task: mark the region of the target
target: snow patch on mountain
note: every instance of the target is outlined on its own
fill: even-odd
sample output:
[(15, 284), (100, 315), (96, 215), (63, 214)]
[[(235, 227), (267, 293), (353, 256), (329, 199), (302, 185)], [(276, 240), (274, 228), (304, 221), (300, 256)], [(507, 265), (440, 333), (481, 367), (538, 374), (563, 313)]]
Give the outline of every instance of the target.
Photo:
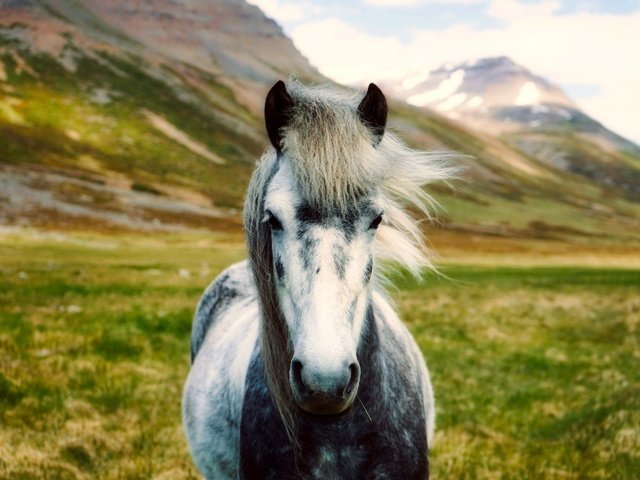
[(402, 81), (401, 86), (401, 90), (407, 91), (412, 89), (421, 83), (422, 83), (429, 79), (430, 75), (430, 71), (428, 71), (409, 77)]
[(463, 69), (458, 69), (452, 73), (449, 77), (441, 82), (435, 90), (430, 90), (419, 94), (413, 95), (407, 98), (407, 102), (413, 105), (421, 107), (440, 100), (443, 100), (455, 93), (463, 83), (465, 72)]
[(459, 93), (453, 95), (448, 98), (443, 102), (437, 106), (437, 111), (447, 111), (451, 110), (465, 102), (467, 98), (467, 94), (463, 93)]
[(471, 108), (476, 108), (480, 106), (484, 103), (484, 99), (480, 96), (476, 95), (467, 102), (466, 106), (467, 106)]
[(519, 106), (526, 105), (536, 105), (540, 103), (541, 93), (536, 84), (531, 81), (527, 81), (522, 85), (520, 89), (517, 97), (514, 103)]

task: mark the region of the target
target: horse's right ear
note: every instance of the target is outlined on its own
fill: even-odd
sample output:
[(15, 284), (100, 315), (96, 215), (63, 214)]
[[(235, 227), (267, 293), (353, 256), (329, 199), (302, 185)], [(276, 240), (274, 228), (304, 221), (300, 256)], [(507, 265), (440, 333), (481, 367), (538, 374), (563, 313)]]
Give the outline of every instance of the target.
[(265, 115), (265, 124), (269, 138), (272, 144), (278, 151), (282, 151), (282, 146), (281, 129), (287, 125), (290, 119), (291, 111), (293, 105), (293, 101), (286, 89), (285, 83), (280, 79), (271, 89), (266, 97), (264, 113)]

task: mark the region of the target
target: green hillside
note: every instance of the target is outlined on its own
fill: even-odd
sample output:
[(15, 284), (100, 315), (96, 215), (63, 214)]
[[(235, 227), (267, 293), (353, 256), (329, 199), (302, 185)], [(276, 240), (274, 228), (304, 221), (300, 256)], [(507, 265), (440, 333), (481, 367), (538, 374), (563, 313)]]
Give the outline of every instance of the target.
[[(249, 162), (261, 153), (263, 143), (254, 139), (260, 126), (258, 119), (235, 102), (227, 88), (209, 79), (207, 87), (219, 94), (220, 100), (189, 90), (190, 99), (179, 98), (180, 92), (161, 79), (155, 78), (139, 66), (142, 59), (135, 57), (123, 59), (101, 52), (98, 60), (84, 55), (76, 49), (77, 71), (69, 72), (49, 55), (32, 52), (0, 36), (5, 52), (0, 57), (7, 73), (0, 112), (0, 153), (3, 163), (21, 165), (34, 163), (54, 167), (71, 168), (104, 175), (121, 174), (140, 184), (168, 184), (192, 189), (207, 195), (216, 203), (237, 206), (241, 200)], [(168, 137), (152, 125), (144, 113), (148, 111), (160, 116), (223, 160), (223, 166), (208, 160)], [(218, 115), (229, 115), (251, 131), (248, 136), (218, 119)], [(28, 64), (30, 69), (20, 71), (15, 56)]]

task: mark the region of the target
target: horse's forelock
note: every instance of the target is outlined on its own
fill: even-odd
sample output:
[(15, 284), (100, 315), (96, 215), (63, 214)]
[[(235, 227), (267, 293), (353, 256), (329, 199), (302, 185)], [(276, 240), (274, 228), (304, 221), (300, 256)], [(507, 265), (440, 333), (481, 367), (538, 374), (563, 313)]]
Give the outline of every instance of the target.
[(357, 109), (359, 96), (342, 92), (326, 87), (305, 87), (295, 81), (287, 86), (294, 101), (289, 122), (283, 133), (283, 151), (300, 186), (302, 195), (306, 201), (317, 207), (330, 206), (334, 208), (345, 209), (381, 182), (385, 168), (384, 162), (374, 147), (376, 140), (358, 116)]

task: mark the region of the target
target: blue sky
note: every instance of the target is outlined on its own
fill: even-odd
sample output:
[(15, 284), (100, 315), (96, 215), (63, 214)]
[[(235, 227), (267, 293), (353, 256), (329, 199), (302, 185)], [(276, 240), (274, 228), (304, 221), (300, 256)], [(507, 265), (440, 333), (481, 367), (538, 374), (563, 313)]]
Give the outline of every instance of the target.
[(640, 43), (640, 0), (573, 0), (567, 1), (541, 0), (357, 0), (349, 2), (310, 0), (250, 0), (278, 22), (303, 54), (326, 75), (341, 83), (364, 84), (370, 81), (404, 77), (435, 68), (443, 63), (463, 61), (486, 56), (504, 55), (563, 87), (583, 109), (610, 128), (640, 143), (640, 61), (637, 56)]
[[(304, 12), (322, 11), (322, 15), (328, 17), (339, 17), (366, 32), (377, 35), (396, 35), (407, 38), (412, 30), (431, 29), (439, 29), (465, 22), (478, 28), (486, 28), (498, 26), (501, 22), (487, 13), (487, 7), (491, 2), (487, 0), (414, 1), (408, 0), (396, 2), (392, 0), (368, 1), (363, 0), (350, 2), (332, 0), (326, 1), (301, 0), (290, 3)], [(572, 0), (559, 2), (558, 15), (564, 15), (588, 12), (593, 13), (606, 13), (620, 15), (632, 13), (640, 8), (640, 1), (636, 0)], [(279, 21), (289, 35), (295, 27), (305, 23), (304, 13), (298, 18), (284, 16), (285, 21)], [(280, 6), (287, 5), (287, 2), (263, 2), (249, 0), (258, 5), (262, 3), (273, 4)], [(534, 5), (541, 2), (534, 0), (524, 0), (520, 3), (527, 5)]]

